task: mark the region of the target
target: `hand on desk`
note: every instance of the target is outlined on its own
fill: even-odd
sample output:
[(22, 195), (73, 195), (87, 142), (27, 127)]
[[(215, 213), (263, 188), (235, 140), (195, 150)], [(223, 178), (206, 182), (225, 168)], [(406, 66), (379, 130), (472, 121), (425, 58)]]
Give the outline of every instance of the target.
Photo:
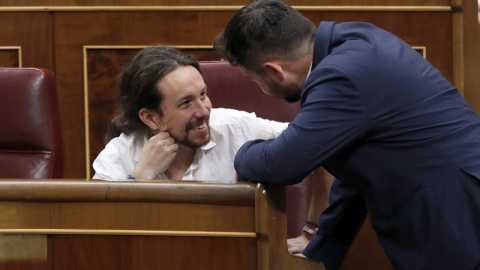
[(295, 238), (287, 239), (287, 244), (289, 253), (291, 253), (293, 255), (301, 257), (305, 257), (302, 253), (305, 248), (309, 243), (309, 239), (303, 234)]

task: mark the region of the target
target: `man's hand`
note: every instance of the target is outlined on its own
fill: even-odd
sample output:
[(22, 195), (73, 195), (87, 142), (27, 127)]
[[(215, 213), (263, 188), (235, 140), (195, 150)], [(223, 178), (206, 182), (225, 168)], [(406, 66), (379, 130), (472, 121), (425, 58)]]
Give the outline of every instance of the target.
[(142, 150), (138, 163), (131, 175), (135, 178), (140, 179), (145, 179), (147, 180), (154, 179), (161, 173), (167, 170), (177, 154), (178, 146), (168, 132), (159, 132), (159, 133), (151, 137)]
[(301, 257), (306, 257), (302, 254), (301, 254), (305, 248), (309, 243), (309, 241), (307, 237), (303, 234), (295, 238), (287, 239), (287, 244), (289, 253), (291, 253), (293, 255)]

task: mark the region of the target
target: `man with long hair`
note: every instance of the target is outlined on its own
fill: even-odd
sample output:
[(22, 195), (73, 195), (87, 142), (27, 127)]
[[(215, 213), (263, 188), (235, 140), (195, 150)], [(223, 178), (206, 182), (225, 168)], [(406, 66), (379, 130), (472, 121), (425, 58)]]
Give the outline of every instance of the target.
[(234, 156), (239, 147), (248, 140), (276, 138), (289, 124), (262, 119), (250, 113), (229, 109), (213, 109), (207, 94), (207, 87), (201, 75), (199, 65), (193, 57), (179, 50), (164, 46), (150, 46), (139, 52), (121, 76), (119, 97), (121, 112), (111, 121), (108, 137), (108, 143), (93, 163), (95, 172), (94, 179), (108, 179), (112, 180), (141, 179), (145, 180), (154, 179), (223, 181), (232, 182), (236, 181), (236, 174), (233, 165)]

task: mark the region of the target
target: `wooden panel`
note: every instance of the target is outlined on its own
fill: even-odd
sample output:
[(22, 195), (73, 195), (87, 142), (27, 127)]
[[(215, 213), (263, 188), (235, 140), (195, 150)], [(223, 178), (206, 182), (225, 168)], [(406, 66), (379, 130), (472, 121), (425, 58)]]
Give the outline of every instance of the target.
[(183, 270), (196, 269), (200, 270), (249, 269), (256, 269), (256, 239), (196, 237), (172, 237), (150, 236), (123, 236), (53, 235), (52, 239), (53, 257), (53, 269), (84, 270), (94, 270), (115, 269), (119, 270), (142, 269), (163, 269), (167, 270), (174, 269)]
[[(60, 97), (60, 108), (65, 138), (70, 142), (65, 145), (65, 178), (86, 178), (85, 126), (84, 107), (83, 46), (100, 45), (127, 45), (144, 46), (159, 43), (174, 45), (211, 45), (215, 37), (221, 30), (234, 12), (121, 12), (117, 13), (101, 12), (75, 12), (56, 14), (55, 25), (57, 77), (57, 87)], [(72, 32), (81, 31), (82, 35), (72, 35)]]
[[(105, 137), (108, 130), (108, 124), (118, 109), (118, 92), (117, 85), (119, 77), (126, 66), (140, 49), (128, 47), (121, 48), (109, 48), (107, 46), (103, 48), (96, 48), (94, 47), (85, 49), (86, 56), (86, 97), (87, 105), (86, 110), (87, 124), (86, 141), (87, 139), (86, 150), (88, 157), (87, 165), (90, 170), (87, 169), (87, 178), (93, 177), (94, 172), (91, 166), (93, 162), (100, 152), (105, 146)], [(194, 55), (196, 59), (200, 61), (207, 60), (217, 60), (216, 53), (213, 49), (192, 48), (183, 50)]]
[(53, 58), (53, 18), (52, 14), (35, 12), (36, 13), (26, 12), (2, 12), (0, 16), (0, 46), (18, 46), (22, 48), (22, 66), (27, 67), (36, 67), (54, 70)]
[(425, 47), (427, 52), (426, 58), (430, 62), (449, 80), (453, 82), (453, 60), (452, 56), (453, 52), (452, 31), (452, 22), (451, 13), (447, 12), (388, 12), (384, 13), (380, 12), (302, 12), (317, 25), (321, 20), (342, 22), (351, 21), (363, 21), (372, 23), (384, 29), (393, 33), (402, 39), (410, 45), (416, 47)]
[(48, 265), (47, 254), (48, 247), (47, 238), (45, 235), (0, 235), (0, 269), (5, 270), (47, 270)]
[(21, 67), (21, 49), (20, 47), (16, 48), (6, 47), (0, 47), (0, 67)]
[[(458, 27), (462, 27), (463, 33), (462, 39), (458, 41), (463, 47), (465, 54), (465, 63), (464, 61), (465, 76), (464, 80), (465, 86), (465, 96), (467, 100), (474, 108), (476, 112), (480, 114), (480, 48), (480, 5), (473, 0), (459, 1), (463, 4), (464, 17), (464, 22)], [(475, 7), (477, 7), (478, 13), (476, 12)]]
[(258, 270), (283, 269), (298, 269), (321, 270), (325, 270), (323, 263), (309, 260), (298, 260), (298, 257), (289, 254), (286, 240), (287, 236), (286, 230), (280, 230), (277, 228), (285, 228), (287, 221), (285, 214), (286, 210), (285, 200), (280, 198), (285, 198), (285, 188), (279, 187), (271, 187), (265, 190), (260, 185), (256, 192), (256, 229), (258, 237)]
[[(45, 246), (48, 246), (48, 269), (237, 269), (251, 269), (268, 270), (272, 269), (323, 270), (322, 264), (290, 255), (287, 250), (286, 237), (285, 187), (278, 187), (271, 191), (262, 186), (249, 183), (227, 184), (182, 181), (142, 182), (130, 181), (123, 183), (104, 181), (55, 181), (47, 180), (29, 181), (5, 180), (0, 182), (0, 235), (35, 235), (39, 235), (43, 241), (35, 250), (45, 258)], [(237, 227), (238, 223), (247, 224), (249, 232), (228, 235), (227, 231), (244, 230), (244, 225)], [(41, 262), (32, 266), (42, 267), (45, 263)], [(156, 228), (172, 230), (160, 232)], [(25, 253), (15, 251), (15, 256)], [(42, 268), (21, 268), (26, 269), (46, 269)], [(45, 235), (49, 235), (45, 245)], [(62, 230), (58, 228), (71, 228)]]
[[(215, 231), (224, 232), (254, 232), (254, 187), (250, 184), (237, 184), (203, 183), (192, 181), (153, 181), (149, 182), (131, 181), (121, 182), (99, 181), (6, 181), (0, 181), (0, 213), (0, 232), (16, 231), (20, 229), (45, 230), (143, 230), (209, 232)], [(27, 198), (23, 194), (30, 194)]]
[(0, 218), (0, 229), (24, 229), (33, 228), (42, 229), (75, 230), (145, 230), (168, 231), (189, 231), (196, 232), (200, 231), (243, 232), (254, 232), (253, 215), (253, 210), (251, 206), (233, 206), (229, 205), (217, 206), (209, 204), (150, 203), (130, 203), (126, 202), (106, 203), (85, 202), (81, 203), (30, 203), (0, 202), (0, 209), (3, 214)]

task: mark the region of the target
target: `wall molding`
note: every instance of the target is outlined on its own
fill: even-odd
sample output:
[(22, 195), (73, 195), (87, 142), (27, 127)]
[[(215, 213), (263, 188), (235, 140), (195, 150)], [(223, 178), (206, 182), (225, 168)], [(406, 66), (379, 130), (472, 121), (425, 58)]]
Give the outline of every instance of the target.
[(424, 59), (427, 59), (427, 48), (424, 46), (413, 46), (411, 47), (415, 50), (420, 50), (422, 51), (422, 55)]
[(55, 234), (70, 235), (131, 235), (140, 236), (144, 235), (163, 236), (172, 236), (195, 237), (221, 237), (244, 238), (256, 238), (257, 236), (256, 232), (229, 232), (207, 231), (180, 231), (158, 230), (107, 230), (85, 229), (0, 229), (0, 234), (5, 235), (26, 235), (24, 234), (33, 235)]
[[(236, 11), (242, 8), (244, 6), (234, 6), (226, 5), (224, 6), (52, 6), (6, 7), (0, 7), (0, 12), (71, 12), (94, 11)], [(407, 12), (452, 12), (452, 6), (291, 6), (295, 9), (301, 11), (353, 11), (390, 12)]]
[(23, 66), (22, 61), (22, 47), (20, 46), (0, 46), (0, 51), (12, 51), (17, 50), (18, 54), (18, 67), (22, 67)]

